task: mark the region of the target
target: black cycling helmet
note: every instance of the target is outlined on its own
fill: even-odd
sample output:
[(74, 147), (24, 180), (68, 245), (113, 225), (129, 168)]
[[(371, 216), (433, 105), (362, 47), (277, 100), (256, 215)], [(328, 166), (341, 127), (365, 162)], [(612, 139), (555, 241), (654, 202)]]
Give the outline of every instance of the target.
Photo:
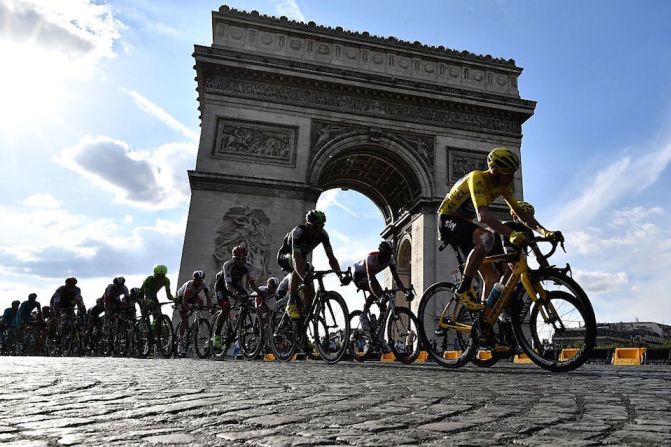
[(72, 277), (65, 279), (65, 284), (73, 286), (77, 284), (77, 279), (73, 277)]
[(19, 300), (15, 300), (13, 301), (12, 302), (12, 307), (18, 307), (20, 305), (20, 301)]
[(205, 273), (201, 270), (197, 270), (195, 271), (194, 271), (192, 276), (194, 280), (195, 279), (203, 280), (205, 277)]
[(35, 293), (31, 293), (28, 295), (28, 299), (31, 301), (33, 301), (37, 299), (37, 294)]
[(101, 306), (103, 305), (104, 299), (101, 297), (96, 299), (96, 305)]
[(140, 288), (134, 287), (135, 288), (131, 288), (129, 292), (130, 296), (133, 297), (137, 296), (140, 290)]
[(123, 277), (115, 277), (113, 281), (113, 284), (116, 286), (123, 286), (125, 283), (125, 278)]
[(379, 244), (378, 248), (378, 252), (381, 254), (386, 255), (391, 255), (393, 251), (393, 249), (391, 243), (387, 241), (383, 241)]
[(325, 225), (326, 221), (326, 216), (324, 212), (317, 210), (311, 210), (307, 212), (307, 213), (305, 218), (306, 222), (311, 224), (318, 225)]

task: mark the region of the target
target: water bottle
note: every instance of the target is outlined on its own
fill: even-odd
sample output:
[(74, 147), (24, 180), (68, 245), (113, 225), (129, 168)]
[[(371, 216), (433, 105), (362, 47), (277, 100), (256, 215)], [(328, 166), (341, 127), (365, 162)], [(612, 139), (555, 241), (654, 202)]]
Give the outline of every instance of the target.
[(491, 308), (495, 306), (496, 301), (500, 298), (501, 294), (504, 289), (504, 285), (498, 282), (496, 283), (495, 283), (489, 295), (486, 300), (486, 303), (487, 307)]

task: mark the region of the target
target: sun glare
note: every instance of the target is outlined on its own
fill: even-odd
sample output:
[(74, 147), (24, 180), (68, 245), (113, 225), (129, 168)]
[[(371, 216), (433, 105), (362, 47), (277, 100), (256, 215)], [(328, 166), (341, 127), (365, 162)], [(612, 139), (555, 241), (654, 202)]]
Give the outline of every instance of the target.
[(0, 41), (0, 54), (3, 60), (3, 68), (0, 72), (0, 128), (4, 136), (11, 136), (21, 131), (38, 129), (44, 120), (55, 118), (60, 111), (66, 95), (66, 87), (65, 83), (72, 73), (73, 65), (63, 54), (52, 53), (31, 43), (17, 43), (5, 41)]

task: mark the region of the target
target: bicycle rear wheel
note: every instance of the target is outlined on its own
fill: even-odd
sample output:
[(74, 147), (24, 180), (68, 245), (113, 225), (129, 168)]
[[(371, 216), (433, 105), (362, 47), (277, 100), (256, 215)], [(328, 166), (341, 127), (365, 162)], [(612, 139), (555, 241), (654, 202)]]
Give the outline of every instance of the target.
[(408, 308), (402, 307), (396, 307), (395, 312), (390, 315), (387, 320), (387, 334), (389, 347), (395, 355), (402, 363), (407, 364), (414, 362), (419, 357), (420, 347), (420, 342), (418, 334), (419, 330), (419, 324), (417, 319), (413, 313)]
[(219, 346), (215, 346), (213, 342), (211, 345), (211, 349), (212, 357), (216, 360), (224, 360), (231, 346), (235, 340), (235, 335), (233, 331), (233, 323), (228, 316), (224, 321), (221, 327), (221, 330), (217, 332), (216, 322), (212, 325), (211, 338), (212, 340), (215, 336), (219, 336), (221, 340), (221, 344)]
[(202, 359), (208, 358), (210, 355), (210, 338), (211, 328), (209, 320), (201, 317), (198, 321), (197, 326), (193, 330), (193, 343), (195, 351), (198, 357)]
[(317, 306), (313, 320), (314, 336), (314, 340), (321, 358), (328, 363), (332, 364), (341, 360), (347, 350), (349, 343), (349, 313), (345, 302), (341, 295), (336, 292), (330, 291), (321, 296), (321, 301)]
[(363, 330), (360, 319), (363, 313), (360, 309), (355, 311), (351, 312), (349, 318), (350, 324), (349, 348), (353, 359), (359, 362), (363, 362), (373, 346), (373, 341), (369, 330)]
[(170, 318), (166, 315), (161, 314), (157, 326), (157, 332), (155, 340), (158, 352), (163, 358), (170, 358), (173, 352), (175, 339), (173, 327)]
[(127, 356), (129, 351), (130, 347), (129, 331), (126, 324), (124, 320), (120, 320), (117, 325), (114, 337), (114, 350), (117, 356)]
[(286, 312), (286, 306), (282, 306), (278, 305), (272, 313), (270, 324), (270, 331), (268, 335), (268, 341), (270, 348), (274, 355), (278, 360), (285, 361), (290, 361), (297, 349), (296, 328), (294, 323)]
[[(420, 340), (433, 360), (444, 367), (451, 368), (461, 367), (473, 358), (477, 346), (471, 336), (471, 324), (460, 321), (462, 307), (454, 297), (454, 284), (447, 282), (439, 282), (429, 287), (423, 295), (420, 301), (417, 315), (419, 326)], [(450, 326), (446, 329), (441, 329), (438, 324), (443, 314), (443, 321)]]
[(540, 272), (531, 278), (532, 282), (541, 284), (546, 293), (546, 300), (533, 301), (521, 287), (513, 303), (512, 322), (515, 336), (520, 346), (533, 362), (544, 369), (555, 372), (569, 371), (579, 367), (586, 361), (595, 343), (596, 333), (596, 321), (592, 307), (586, 294), (573, 279), (559, 272), (552, 271), (548, 272)]
[(264, 344), (263, 327), (260, 317), (255, 307), (249, 307), (242, 312), (240, 316), (241, 320), (239, 331), (239, 335), (240, 349), (243, 356), (246, 360), (251, 360), (257, 358)]

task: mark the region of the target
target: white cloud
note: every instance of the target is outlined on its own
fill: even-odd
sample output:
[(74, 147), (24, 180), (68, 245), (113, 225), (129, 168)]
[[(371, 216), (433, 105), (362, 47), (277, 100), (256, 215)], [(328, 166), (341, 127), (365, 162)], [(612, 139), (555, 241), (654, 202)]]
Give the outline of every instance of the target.
[(4, 290), (11, 294), (23, 290), (19, 295), (25, 295), (25, 284), (43, 284), (51, 294), (66, 276), (76, 276), (93, 287), (81, 288), (87, 297), (98, 296), (112, 277), (120, 275), (127, 277), (140, 277), (151, 273), (153, 265), (160, 263), (168, 265), (171, 273), (176, 277), (186, 224), (186, 213), (176, 220), (158, 219), (152, 224), (136, 226), (130, 230), (115, 220), (70, 213), (62, 209), (32, 208), (21, 206), (0, 206), (0, 212), (4, 217), (0, 222), (0, 293)]
[(69, 0), (65, 2), (30, 0), (0, 0), (0, 20), (3, 24), (0, 34), (1, 38), (19, 43), (31, 42), (73, 58), (86, 58), (90, 64), (104, 58), (115, 58), (114, 43), (119, 38), (124, 25), (112, 16), (111, 6), (87, 0)]
[(152, 151), (132, 150), (126, 142), (103, 136), (85, 136), (75, 146), (62, 150), (53, 160), (65, 167), (79, 173), (101, 189), (114, 193), (116, 201), (145, 208), (158, 209), (171, 208), (184, 205), (189, 200), (189, 189), (186, 170), (193, 167), (196, 151), (192, 144), (176, 143), (166, 144)]
[(325, 212), (330, 208), (334, 206), (338, 208), (355, 217), (359, 217), (358, 213), (353, 210), (338, 200), (338, 195), (342, 192), (338, 189), (332, 189), (324, 192), (320, 195), (316, 205), (316, 208)]
[(158, 105), (134, 90), (122, 90), (130, 97), (136, 105), (140, 109), (164, 124), (171, 129), (194, 141), (197, 141), (199, 137), (198, 133), (190, 129), (179, 121)]
[(278, 14), (283, 15), (291, 19), (306, 22), (306, 20), (296, 0), (272, 0), (272, 4), (273, 3)]
[(630, 281), (626, 272), (619, 272), (613, 273), (609, 272), (587, 271), (576, 270), (574, 273), (574, 279), (585, 289), (590, 291), (592, 295), (596, 295), (608, 293), (620, 290)]
[(30, 196), (25, 200), (25, 204), (31, 207), (40, 208), (60, 208), (61, 203), (50, 194), (46, 193), (44, 194), (34, 194)]
[(66, 103), (75, 97), (81, 82), (100, 77), (101, 62), (116, 57), (114, 46), (120, 39), (124, 25), (113, 17), (110, 6), (87, 0), (70, 0), (65, 2), (26, 0), (18, 1), (0, 0), (0, 53), (4, 62), (0, 73), (0, 138), (10, 138), (24, 132), (32, 134), (41, 129), (34, 122), (47, 123), (60, 119)]
[(575, 199), (566, 204), (558, 214), (559, 218), (555, 226), (559, 228), (578, 228), (591, 221), (603, 211), (624, 197), (635, 195), (657, 182), (671, 161), (671, 142), (659, 150), (650, 152), (637, 157), (625, 156), (595, 174), (591, 183), (581, 187), (582, 193)]

